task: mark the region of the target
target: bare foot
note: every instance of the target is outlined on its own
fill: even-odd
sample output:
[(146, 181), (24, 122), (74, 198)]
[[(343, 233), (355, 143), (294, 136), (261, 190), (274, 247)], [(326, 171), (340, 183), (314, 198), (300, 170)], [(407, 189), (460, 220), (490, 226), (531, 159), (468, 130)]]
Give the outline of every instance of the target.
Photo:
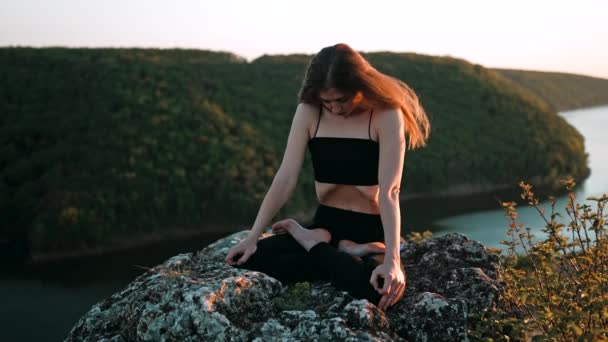
[(385, 253), (385, 245), (380, 242), (372, 242), (363, 244), (359, 244), (354, 242), (350, 240), (340, 240), (338, 244), (338, 250), (346, 253), (350, 255), (355, 256), (361, 257), (369, 254), (378, 253)]
[(321, 242), (329, 242), (331, 239), (331, 234), (327, 230), (319, 228), (315, 229), (308, 229), (304, 228), (291, 218), (274, 223), (272, 227), (274, 233), (282, 233), (287, 232), (303, 247), (308, 251), (317, 244)]

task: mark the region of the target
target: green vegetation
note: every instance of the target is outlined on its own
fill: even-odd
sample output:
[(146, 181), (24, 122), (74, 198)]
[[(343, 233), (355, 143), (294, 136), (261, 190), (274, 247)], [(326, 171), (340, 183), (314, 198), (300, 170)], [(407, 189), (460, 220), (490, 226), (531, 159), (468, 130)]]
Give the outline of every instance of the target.
[[(229, 229), (239, 223), (251, 222), (279, 164), (289, 130), (303, 73), (311, 55), (264, 56), (250, 63), (230, 53), (193, 50), (126, 49), (2, 48), (0, 52), (0, 208), (5, 223), (0, 236), (18, 236), (27, 230), (34, 252), (75, 250), (112, 244), (115, 240), (168, 231), (175, 227), (195, 229), (209, 223), (221, 223)], [(433, 128), (427, 148), (407, 153), (404, 186), (408, 193), (454, 191), (478, 191), (524, 179), (537, 185), (554, 183), (563, 175), (583, 178), (589, 173), (581, 135), (539, 99), (492, 71), (459, 59), (411, 54), (375, 53), (365, 55), (378, 69), (408, 82), (419, 95), (431, 118)], [(295, 195), (280, 215), (308, 210), (316, 204), (311, 165), (307, 159)]]
[[(148, 233), (163, 228), (178, 226), (187, 227), (209, 221), (226, 221), (252, 215), (273, 175), (278, 163), (277, 154), (249, 122), (234, 119), (204, 94), (218, 88), (223, 76), (204, 77), (206, 70), (198, 70), (193, 65), (204, 65), (211, 70), (215, 64), (239, 60), (229, 55), (181, 51), (100, 50), (34, 49), (6, 49), (1, 52), (3, 87), (0, 157), (2, 213), (9, 213), (8, 222), (16, 229), (30, 229), (34, 250), (41, 251), (86, 248), (117, 237)], [(169, 62), (176, 57), (181, 63)], [(193, 77), (189, 73), (200, 73)]]
[(563, 73), (500, 69), (492, 69), (507, 78), (530, 90), (549, 104), (557, 111), (565, 111), (585, 107), (604, 105), (608, 105), (608, 80), (604, 79), (580, 75)]
[(304, 311), (313, 308), (313, 301), (310, 282), (300, 282), (291, 285), (284, 293), (272, 299), (272, 303), (277, 310), (277, 311), (296, 310)]
[[(608, 198), (605, 194), (600, 198), (588, 198), (594, 205), (576, 203), (575, 195), (571, 192), (565, 210), (569, 223), (561, 223), (562, 214), (555, 211), (555, 198), (551, 199), (550, 211), (541, 207), (530, 185), (521, 182), (522, 198), (535, 208), (546, 223), (541, 230), (545, 236), (539, 240), (531, 233), (531, 229), (518, 222), (514, 202), (503, 203), (510, 227), (507, 233), (511, 240), (503, 242), (507, 247), (507, 253), (502, 256), (499, 271), (500, 278), (504, 285), (504, 292), (496, 309), (484, 317), (475, 334), (488, 340), (523, 340), (531, 337), (535, 340), (568, 341), (598, 341), (608, 339), (608, 235), (607, 215), (604, 211)], [(572, 191), (575, 182), (571, 179), (564, 181), (568, 190)]]
[(409, 232), (405, 239), (409, 241), (415, 242), (416, 244), (420, 244), (432, 238), (432, 232), (428, 230), (426, 230), (421, 233), (419, 232)]
[(522, 179), (530, 181), (537, 185), (551, 183), (555, 184), (561, 175), (571, 175), (578, 178), (586, 176), (588, 171), (582, 138), (578, 132), (536, 97), (490, 70), (458, 59), (409, 54), (377, 53), (368, 55), (371, 62), (379, 69), (406, 81), (419, 95), (430, 116), (432, 124), (432, 136), (426, 148), (409, 153), (406, 163), (405, 175), (407, 192), (418, 192), (429, 191), (440, 192), (456, 188), (460, 191), (486, 190), (498, 185), (513, 184)]

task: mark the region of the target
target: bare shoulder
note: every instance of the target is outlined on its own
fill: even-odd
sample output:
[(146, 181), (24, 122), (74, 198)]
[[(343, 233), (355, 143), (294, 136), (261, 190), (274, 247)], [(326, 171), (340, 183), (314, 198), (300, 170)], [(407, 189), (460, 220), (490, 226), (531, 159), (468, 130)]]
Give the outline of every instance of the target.
[(387, 108), (376, 111), (378, 115), (374, 115), (375, 117), (377, 129), (380, 134), (383, 132), (399, 131), (399, 130), (403, 131), (404, 123), (404, 119), (402, 111), (398, 108)]
[(318, 114), (319, 109), (313, 105), (305, 103), (299, 103), (297, 107), (295, 112), (292, 126), (300, 130), (305, 130), (309, 133), (313, 126), (316, 123), (319, 113)]
[(312, 105), (307, 103), (299, 103), (296, 109), (295, 116), (296, 117), (301, 117), (302, 120), (309, 120), (314, 121), (316, 118), (318, 114), (319, 109)]

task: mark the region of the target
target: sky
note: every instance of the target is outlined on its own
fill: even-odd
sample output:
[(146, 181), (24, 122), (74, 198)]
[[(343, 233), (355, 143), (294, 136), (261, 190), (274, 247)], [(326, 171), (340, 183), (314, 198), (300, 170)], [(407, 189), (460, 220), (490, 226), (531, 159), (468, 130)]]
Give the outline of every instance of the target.
[(309, 0), (305, 1), (275, 0), (164, 0), (0, 0), (0, 46), (128, 47), (187, 48), (228, 51), (251, 60), (264, 54), (316, 53), (323, 47), (343, 42), (362, 52), (384, 51), (407, 52), (460, 58), (489, 67), (565, 72), (608, 78), (608, 0), (602, 0), (458, 0), (377, 0), (373, 1)]

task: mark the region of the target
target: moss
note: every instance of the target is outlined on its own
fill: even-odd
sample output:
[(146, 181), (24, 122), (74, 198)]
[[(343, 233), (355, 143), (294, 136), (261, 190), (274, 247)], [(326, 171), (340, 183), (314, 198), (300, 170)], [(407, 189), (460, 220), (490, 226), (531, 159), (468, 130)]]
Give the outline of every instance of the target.
[(313, 306), (311, 288), (311, 284), (307, 282), (301, 282), (293, 285), (287, 289), (284, 293), (277, 297), (273, 298), (272, 303), (278, 311), (297, 310), (302, 311), (309, 309)]

